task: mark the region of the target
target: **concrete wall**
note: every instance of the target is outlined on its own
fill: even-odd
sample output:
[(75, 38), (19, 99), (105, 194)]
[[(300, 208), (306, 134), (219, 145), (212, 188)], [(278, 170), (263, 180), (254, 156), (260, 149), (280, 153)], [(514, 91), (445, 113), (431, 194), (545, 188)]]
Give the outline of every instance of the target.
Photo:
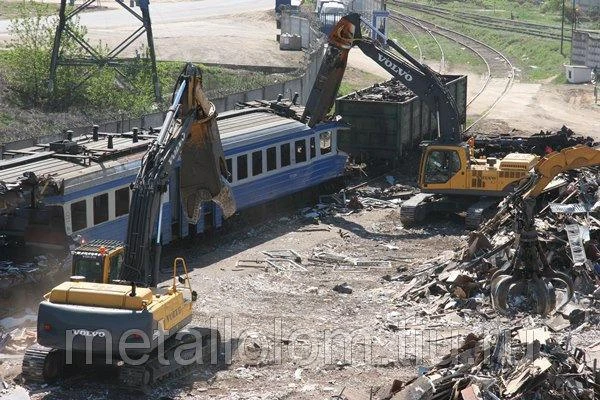
[(293, 14), (288, 11), (284, 11), (281, 16), (281, 34), (299, 35), (302, 40), (302, 49), (308, 49), (313, 44), (319, 40), (323, 35), (322, 33), (318, 32), (312, 27), (308, 18), (295, 14)]
[(589, 33), (585, 32), (575, 31), (572, 40), (572, 47), (571, 64), (585, 66), (592, 68), (596, 67), (600, 68), (600, 37), (592, 37)]

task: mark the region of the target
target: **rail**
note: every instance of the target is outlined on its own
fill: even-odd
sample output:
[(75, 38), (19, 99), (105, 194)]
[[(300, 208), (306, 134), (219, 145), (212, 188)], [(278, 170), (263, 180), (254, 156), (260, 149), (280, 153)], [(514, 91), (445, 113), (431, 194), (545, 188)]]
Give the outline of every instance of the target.
[(474, 121), (466, 127), (465, 132), (467, 132), (488, 115), (503, 98), (512, 86), (515, 76), (515, 69), (508, 57), (494, 48), (472, 37), (461, 33), (412, 16), (408, 16), (394, 10), (390, 10), (392, 17), (409, 23), (418, 24), (427, 29), (434, 34), (444, 37), (461, 45), (468, 49), (478, 56), (484, 63), (486, 67), (486, 76), (481, 86), (476, 94), (467, 102), (467, 108), (488, 89), (492, 78), (500, 78), (507, 79), (501, 91), (496, 97), (490, 106)]

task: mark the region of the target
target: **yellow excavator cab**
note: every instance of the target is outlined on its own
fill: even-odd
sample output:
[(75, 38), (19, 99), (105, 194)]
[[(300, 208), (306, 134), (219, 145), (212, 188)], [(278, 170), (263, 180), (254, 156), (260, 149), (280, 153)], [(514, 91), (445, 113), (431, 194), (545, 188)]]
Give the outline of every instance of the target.
[(84, 276), (87, 282), (105, 283), (109, 283), (119, 278), (118, 277), (124, 254), (124, 246), (122, 242), (111, 240), (94, 240), (80, 246), (72, 252), (72, 267), (71, 276)]

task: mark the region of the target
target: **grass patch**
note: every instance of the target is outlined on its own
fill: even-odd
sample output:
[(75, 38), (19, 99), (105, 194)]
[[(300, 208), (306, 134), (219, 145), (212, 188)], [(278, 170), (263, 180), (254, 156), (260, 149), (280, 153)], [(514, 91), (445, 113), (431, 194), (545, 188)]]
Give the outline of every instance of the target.
[(35, 10), (38, 15), (51, 15), (57, 13), (58, 7), (56, 4), (47, 3), (43, 3), (34, 1), (22, 0), (24, 1), (0, 1), (0, 19), (11, 19), (20, 17), (22, 13), (22, 9), (24, 4), (28, 7)]
[[(419, 54), (415, 39), (419, 42), (423, 55), (424, 61), (427, 65), (430, 60), (440, 63), (441, 57), (441, 52), (435, 40), (429, 35), (417, 29), (413, 30), (414, 37), (399, 25), (392, 27), (390, 33), (390, 37), (398, 42), (399, 45), (409, 51), (414, 58), (418, 59)], [(451, 41), (443, 37), (436, 36), (436, 38), (444, 50), (444, 54), (446, 65), (446, 69), (453, 66), (460, 66), (465, 65), (475, 72), (480, 73), (485, 72), (485, 66), (482, 60), (472, 52), (459, 44)]]
[[(449, 1), (431, 0), (415, 0), (414, 2), (433, 6), (456, 12), (466, 12), (483, 15), (496, 18), (511, 19), (553, 26), (560, 26), (562, 17), (562, 0), (547, 0), (538, 4), (532, 1), (498, 0), (475, 0), (463, 1), (453, 0)], [(584, 12), (578, 10), (577, 15), (579, 28), (600, 30), (600, 19), (592, 11)], [(565, 1), (565, 27), (571, 28), (572, 1)]]
[[(458, 31), (475, 38), (493, 47), (509, 57), (514, 66), (519, 69), (519, 75), (522, 81), (536, 81), (543, 80), (564, 74), (564, 64), (569, 62), (570, 42), (564, 41), (564, 57), (560, 52), (560, 41), (555, 39), (545, 39), (516, 33), (502, 32), (493, 29), (462, 24), (438, 17), (425, 14), (417, 11), (404, 9), (403, 12)], [(454, 51), (445, 51), (451, 62), (453, 55)]]

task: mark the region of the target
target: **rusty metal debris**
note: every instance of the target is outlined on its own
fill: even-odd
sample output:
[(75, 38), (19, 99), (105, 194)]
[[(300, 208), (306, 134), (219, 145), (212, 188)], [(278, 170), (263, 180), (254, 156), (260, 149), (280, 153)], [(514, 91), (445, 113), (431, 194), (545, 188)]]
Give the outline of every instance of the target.
[[(377, 83), (370, 87), (348, 95), (345, 99), (350, 100), (373, 101), (398, 102), (403, 102), (417, 96), (400, 81), (396, 79), (392, 79), (383, 83)], [(456, 78), (456, 76), (447, 76), (441, 75), (440, 78), (444, 84)]]
[(62, 262), (54, 257), (41, 256), (37, 256), (30, 262), (19, 263), (11, 261), (0, 261), (0, 290), (7, 290), (24, 284), (35, 283), (39, 282), (55, 273), (59, 271), (62, 266)]
[[(515, 260), (519, 231), (515, 229), (514, 204), (505, 200), (496, 215), (477, 231), (472, 233), (462, 248), (451, 254), (427, 262), (421, 269), (402, 272), (394, 280), (404, 282), (396, 297), (399, 302), (432, 302), (438, 310), (470, 308), (487, 315), (493, 314), (490, 293), (503, 303), (501, 309), (510, 314), (535, 311), (541, 314), (552, 314), (556, 305), (559, 311), (575, 306), (579, 306), (578, 317), (572, 318), (570, 314), (563, 316), (572, 328), (582, 323), (590, 315), (587, 309), (577, 304), (579, 298), (592, 298), (600, 285), (600, 214), (591, 206), (599, 201), (600, 180), (597, 169), (582, 169), (561, 176), (562, 183), (553, 191), (549, 192), (538, 203), (534, 221), (538, 237), (539, 250), (546, 264), (551, 267), (547, 281), (538, 280), (539, 290), (528, 290), (523, 287), (514, 287), (508, 284), (508, 278), (503, 277), (508, 265)], [(575, 212), (580, 206), (589, 211), (584, 213), (574, 212), (565, 206), (571, 206)], [(575, 292), (574, 300), (567, 302), (571, 296), (569, 285)], [(559, 330), (563, 324), (555, 320), (555, 328)], [(553, 297), (543, 298), (538, 297), (547, 294)], [(551, 204), (559, 204), (566, 207), (556, 207)]]
[(576, 348), (569, 350), (568, 343), (560, 343), (551, 338), (544, 328), (527, 329), (516, 328), (508, 330), (503, 330), (496, 334), (482, 335), (469, 334), (461, 346), (445, 356), (440, 362), (423, 375), (406, 384), (395, 381), (388, 393), (381, 393), (380, 399), (409, 399), (422, 400), (445, 399), (467, 400), (500, 399), (570, 399), (577, 400), (598, 398), (600, 394), (600, 387), (597, 383), (600, 376), (595, 367), (587, 364), (583, 350)]
[(481, 155), (490, 157), (497, 156), (501, 156), (513, 152), (538, 154), (542, 156), (547, 154), (548, 150), (559, 151), (565, 148), (580, 144), (586, 144), (591, 145), (595, 144), (594, 138), (577, 135), (565, 125), (561, 129), (555, 132), (551, 131), (541, 131), (537, 134), (520, 136), (514, 132), (500, 135), (478, 134), (474, 135), (474, 143), (477, 155)]

